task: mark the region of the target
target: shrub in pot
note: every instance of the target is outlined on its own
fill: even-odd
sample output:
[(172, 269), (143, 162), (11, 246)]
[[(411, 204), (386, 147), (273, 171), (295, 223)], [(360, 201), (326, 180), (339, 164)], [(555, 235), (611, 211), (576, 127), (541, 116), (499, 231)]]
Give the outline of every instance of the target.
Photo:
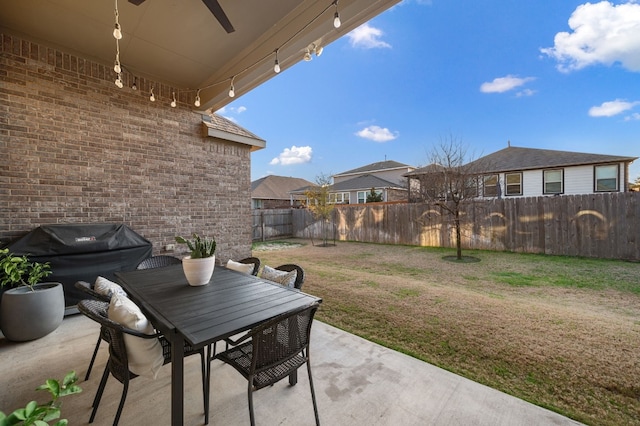
[(188, 282), (192, 286), (197, 286), (209, 284), (215, 265), (215, 258), (216, 242), (214, 238), (202, 237), (193, 232), (191, 241), (180, 236), (175, 237), (176, 242), (180, 244), (186, 244), (191, 253), (182, 260), (183, 269)]
[(49, 263), (30, 262), (27, 256), (16, 256), (7, 249), (0, 249), (0, 287), (11, 287), (3, 293), (0, 303), (0, 328), (7, 339), (14, 341), (24, 341), (33, 340), (44, 336), (55, 330), (61, 323), (64, 317), (65, 305), (63, 287), (61, 283), (43, 282), (46, 277), (51, 274)]

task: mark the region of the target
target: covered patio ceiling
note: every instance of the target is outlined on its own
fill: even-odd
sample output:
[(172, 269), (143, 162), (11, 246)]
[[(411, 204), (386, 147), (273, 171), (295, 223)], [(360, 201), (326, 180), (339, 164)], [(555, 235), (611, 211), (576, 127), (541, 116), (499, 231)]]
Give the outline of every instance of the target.
[[(220, 109), (232, 100), (228, 95), (232, 80), (237, 97), (277, 75), (274, 71), (276, 49), (280, 66), (284, 70), (302, 60), (306, 49), (311, 46), (325, 46), (394, 5), (397, 0), (264, 0), (89, 0), (0, 0), (0, 27), (4, 33), (13, 34), (107, 64), (114, 64), (116, 45), (113, 35), (116, 2), (123, 36), (120, 42), (120, 60), (124, 69), (133, 75), (161, 82), (172, 86), (182, 93), (200, 91), (201, 111)], [(220, 5), (234, 31), (226, 23), (227, 30), (209, 6)], [(336, 29), (333, 24), (336, 9), (342, 25)]]

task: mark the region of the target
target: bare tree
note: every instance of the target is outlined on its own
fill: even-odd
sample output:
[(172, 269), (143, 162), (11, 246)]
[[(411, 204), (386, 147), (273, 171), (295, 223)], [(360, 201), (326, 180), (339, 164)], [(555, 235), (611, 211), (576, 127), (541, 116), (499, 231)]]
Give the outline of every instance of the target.
[(321, 174), (316, 177), (316, 186), (309, 188), (305, 193), (307, 200), (307, 207), (311, 212), (315, 220), (321, 220), (321, 227), (323, 238), (323, 246), (329, 246), (328, 242), (329, 224), (335, 205), (329, 202), (329, 195), (331, 188), (331, 178), (327, 175)]
[(429, 154), (431, 164), (423, 169), (424, 173), (420, 177), (420, 196), (423, 201), (432, 203), (440, 207), (452, 217), (455, 230), (456, 244), (456, 256), (458, 260), (462, 260), (461, 235), (461, 218), (460, 213), (461, 205), (464, 201), (478, 196), (479, 184), (479, 166), (478, 161), (468, 162), (467, 148), (460, 140), (451, 136), (446, 140), (441, 140), (440, 144), (434, 147)]

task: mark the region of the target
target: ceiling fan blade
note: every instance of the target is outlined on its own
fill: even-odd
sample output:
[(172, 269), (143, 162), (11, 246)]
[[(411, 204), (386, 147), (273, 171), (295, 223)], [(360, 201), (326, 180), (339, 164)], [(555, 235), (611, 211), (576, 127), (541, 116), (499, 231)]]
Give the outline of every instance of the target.
[(205, 5), (206, 5), (222, 26), (226, 31), (227, 33), (231, 33), (235, 31), (235, 30), (222, 8), (217, 0), (202, 0)]

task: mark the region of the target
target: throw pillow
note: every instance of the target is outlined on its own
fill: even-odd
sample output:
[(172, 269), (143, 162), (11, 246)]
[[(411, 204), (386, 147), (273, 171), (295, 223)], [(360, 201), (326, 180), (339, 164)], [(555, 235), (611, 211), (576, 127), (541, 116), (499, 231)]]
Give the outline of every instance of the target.
[[(156, 378), (158, 373), (164, 362), (162, 346), (157, 338), (143, 338), (124, 333), (124, 338), (129, 364), (129, 370), (133, 373), (142, 376)], [(108, 315), (109, 319), (131, 329), (150, 335), (156, 333), (152, 325), (136, 304), (126, 297), (116, 294), (111, 299), (108, 311)]]
[(251, 274), (252, 273), (255, 266), (255, 264), (253, 263), (245, 264), (231, 260), (228, 260), (226, 267), (233, 270), (247, 274)]
[(290, 272), (285, 271), (281, 271), (265, 265), (261, 273), (261, 278), (263, 278), (283, 285), (289, 287), (294, 288), (297, 275), (296, 269)]
[(107, 297), (110, 298), (115, 294), (123, 296), (128, 296), (121, 286), (99, 275), (96, 279), (94, 286), (94, 290), (98, 293)]

